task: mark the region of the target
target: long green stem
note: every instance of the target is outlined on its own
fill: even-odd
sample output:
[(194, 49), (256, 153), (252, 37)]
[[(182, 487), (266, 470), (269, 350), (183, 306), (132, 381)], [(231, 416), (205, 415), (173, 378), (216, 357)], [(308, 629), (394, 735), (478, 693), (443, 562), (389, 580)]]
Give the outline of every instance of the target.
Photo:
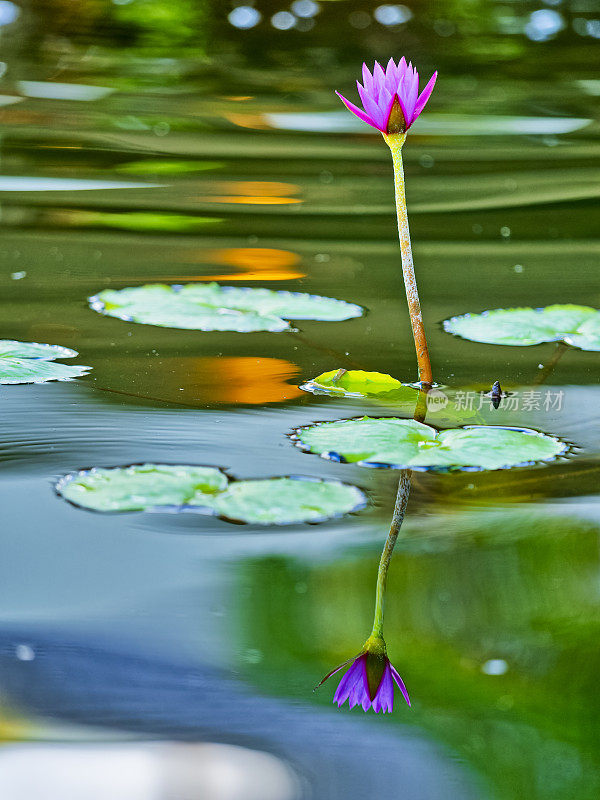
[(412, 255), (405, 192), (405, 186), (402, 153), (402, 147), (406, 137), (405, 133), (383, 134), (392, 154), (394, 173), (395, 194), (403, 274), (406, 294), (418, 363), (419, 379), (424, 387), (429, 387), (433, 382), (433, 377), (419, 299)]
[(372, 636), (383, 639), (384, 602), (388, 570), (393, 551), (404, 517), (411, 487), (410, 479), (412, 471), (407, 469), (401, 471), (391, 526), (380, 560), (377, 579), (375, 609)]

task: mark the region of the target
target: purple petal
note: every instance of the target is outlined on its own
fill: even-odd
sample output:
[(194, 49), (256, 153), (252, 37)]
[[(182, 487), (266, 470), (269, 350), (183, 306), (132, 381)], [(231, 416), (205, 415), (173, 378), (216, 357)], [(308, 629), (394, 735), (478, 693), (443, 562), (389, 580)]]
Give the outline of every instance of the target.
[(417, 72), (415, 71), (410, 81), (405, 85), (404, 98), (407, 116), (407, 127), (411, 122), (413, 118), (413, 114), (418, 95), (418, 83), (419, 77)]
[[(381, 131), (386, 131), (386, 122), (385, 111), (381, 106), (379, 101), (377, 102), (370, 96), (364, 92), (361, 95), (365, 110), (368, 114), (374, 127)], [(387, 90), (383, 89), (383, 93)]]
[(367, 704), (367, 708), (369, 707), (371, 702), (365, 685), (363, 671), (364, 673), (364, 665), (361, 663), (361, 675), (360, 679), (356, 681), (349, 696), (349, 707), (352, 708), (358, 704), (362, 705), (362, 706), (365, 711), (365, 701)]
[(337, 94), (348, 109), (350, 111), (356, 116), (363, 121), (375, 128), (381, 130), (375, 122), (371, 118), (369, 115), (342, 96), (339, 92), (336, 91), (336, 95)]
[(403, 681), (401, 677), (394, 667), (390, 663), (391, 672), (394, 680), (398, 686), (404, 697), (404, 698), (410, 708), (411, 704), (410, 699), (407, 690)]
[(357, 90), (361, 99), (364, 108), (366, 109), (366, 102), (365, 98), (373, 99), (373, 95), (371, 91), (371, 93), (365, 88), (357, 81)]
[(419, 96), (414, 109), (411, 124), (419, 116), (428, 100), (433, 90), (437, 77), (437, 71), (436, 71)]
[(390, 58), (386, 68), (386, 74), (385, 85), (389, 93), (393, 95), (398, 82), (397, 69), (395, 64), (393, 58)]
[(371, 705), (371, 700), (369, 691), (368, 686), (368, 680), (366, 668), (366, 656), (362, 663), (362, 696), (360, 701), (364, 712), (366, 712)]
[(345, 674), (340, 682), (333, 698), (333, 702), (337, 702), (340, 707), (346, 700), (351, 692), (357, 681), (360, 682), (362, 679), (362, 673), (361, 656), (356, 659)]
[(403, 56), (399, 62), (398, 65), (397, 71), (398, 79), (400, 80), (404, 75), (406, 71), (407, 67), (407, 63), (405, 57)]
[(375, 62), (374, 70), (373, 74), (376, 99), (378, 98), (380, 90), (385, 84), (385, 74), (381, 66), (378, 62)]
[(371, 73), (365, 63), (363, 63), (362, 69), (363, 83), (366, 89), (369, 93), (373, 93), (373, 77)]
[(381, 709), (385, 714), (386, 711), (391, 712), (393, 708), (393, 698), (394, 690), (390, 663), (388, 662), (386, 665), (384, 673), (375, 698), (373, 702), (373, 708), (376, 713)]

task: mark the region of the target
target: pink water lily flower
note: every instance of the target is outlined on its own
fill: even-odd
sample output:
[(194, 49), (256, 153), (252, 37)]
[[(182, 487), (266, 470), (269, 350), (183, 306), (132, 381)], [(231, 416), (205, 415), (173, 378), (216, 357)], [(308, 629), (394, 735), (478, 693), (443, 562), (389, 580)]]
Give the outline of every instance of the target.
[(326, 676), (320, 684), (352, 662), (349, 668), (342, 678), (335, 693), (333, 701), (340, 707), (348, 700), (350, 709), (359, 704), (365, 712), (372, 707), (377, 714), (380, 710), (384, 713), (393, 711), (394, 689), (394, 682), (396, 683), (408, 705), (411, 705), (409, 695), (402, 679), (385, 654), (385, 644), (382, 649), (371, 636), (365, 646), (365, 650), (357, 657), (340, 665)]
[(419, 76), (415, 69), (402, 57), (398, 64), (390, 58), (385, 72), (377, 61), (372, 74), (364, 63), (362, 70), (364, 87), (357, 80), (357, 88), (363, 105), (364, 111), (336, 92), (348, 109), (360, 119), (385, 134), (398, 133), (405, 133), (421, 113), (433, 90), (437, 76), (435, 72), (419, 96), (418, 92)]

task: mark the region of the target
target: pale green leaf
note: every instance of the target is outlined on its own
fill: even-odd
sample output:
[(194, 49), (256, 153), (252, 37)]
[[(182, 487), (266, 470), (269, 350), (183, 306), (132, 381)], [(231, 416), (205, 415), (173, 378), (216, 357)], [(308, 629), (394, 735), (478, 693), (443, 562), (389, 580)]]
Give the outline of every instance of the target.
[(289, 477), (271, 479), (242, 481), (231, 483), (228, 490), (215, 498), (214, 507), (218, 514), (231, 520), (250, 523), (279, 525), (306, 522), (318, 522), (358, 510), (366, 505), (366, 497), (357, 487), (329, 480), (317, 480)]
[(600, 351), (600, 311), (589, 318), (578, 327), (577, 332), (566, 335), (563, 339), (566, 343), (584, 350), (593, 351)]
[(469, 426), (439, 432), (427, 425), (411, 420), (392, 418), (365, 418), (323, 423), (297, 429), (293, 437), (298, 446), (305, 450), (333, 460), (355, 463), (365, 466), (378, 467), (409, 468), (421, 470), (458, 469), (500, 469), (551, 460), (567, 450), (566, 445), (556, 438), (527, 429), (516, 429), (493, 426)]
[(227, 477), (217, 468), (153, 464), (144, 464), (112, 469), (96, 468), (66, 476), (56, 486), (58, 493), (73, 504), (95, 511), (113, 512), (150, 510), (162, 507), (179, 507), (189, 504), (210, 506), (212, 495), (226, 489), (228, 482)]
[(62, 381), (69, 380), (87, 374), (91, 368), (83, 365), (72, 366), (54, 362), (54, 359), (72, 358), (79, 354), (75, 351), (62, 346), (9, 340), (0, 340), (0, 384), (42, 383), (55, 380)]
[[(546, 342), (563, 340), (582, 349), (599, 349), (598, 342), (600, 338), (600, 312), (591, 307), (567, 304), (536, 308), (497, 309), (477, 314), (464, 314), (444, 321), (444, 329), (448, 332), (473, 341), (514, 346), (533, 345)], [(589, 335), (581, 334), (582, 329), (590, 331)]]
[(194, 511), (216, 515), (235, 522), (281, 525), (304, 522), (318, 522), (358, 510), (366, 505), (366, 497), (358, 488), (335, 481), (293, 477), (229, 482), (225, 474), (216, 468), (179, 465), (145, 464), (114, 468), (97, 468), (67, 475), (56, 484), (57, 493), (73, 504), (90, 510), (104, 512), (155, 511)]
[(362, 310), (359, 306), (330, 298), (294, 292), (224, 286), (215, 283), (166, 286), (157, 284), (114, 290), (105, 290), (90, 299), (90, 304), (93, 309), (107, 315), (130, 321), (161, 326), (208, 331), (221, 330), (244, 332), (259, 331), (279, 332), (291, 328), (286, 319), (307, 319), (337, 321), (362, 315)]

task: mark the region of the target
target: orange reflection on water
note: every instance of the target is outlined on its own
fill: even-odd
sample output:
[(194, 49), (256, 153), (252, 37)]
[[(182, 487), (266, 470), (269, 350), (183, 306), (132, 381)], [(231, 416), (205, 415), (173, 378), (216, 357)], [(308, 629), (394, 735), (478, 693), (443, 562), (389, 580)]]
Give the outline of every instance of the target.
[(270, 127), (266, 122), (261, 114), (245, 114), (233, 112), (224, 114), (224, 117), (233, 124), (239, 127), (253, 129), (266, 129)]
[(303, 392), (299, 387), (286, 382), (297, 377), (301, 370), (298, 366), (285, 360), (275, 358), (235, 357), (200, 357), (181, 360), (185, 370), (186, 378), (191, 390), (197, 385), (199, 397), (209, 402), (254, 405), (280, 402), (302, 396)]
[(238, 272), (195, 276), (168, 276), (159, 279), (161, 280), (209, 281), (216, 280), (288, 280), (305, 277), (306, 273), (297, 268), (301, 261), (299, 254), (290, 251), (272, 248), (223, 248), (207, 251), (191, 251), (182, 256), (193, 263), (215, 263), (234, 267)]
[(298, 198), (281, 197), (245, 196), (240, 197), (236, 196), (199, 196), (198, 200), (204, 202), (231, 204), (264, 205), (276, 205), (297, 204), (303, 201)]
[(200, 197), (199, 200), (207, 202), (259, 205), (277, 205), (301, 203), (302, 199), (289, 196), (300, 193), (300, 187), (296, 184), (273, 181), (225, 181), (211, 184), (211, 189), (217, 194)]

